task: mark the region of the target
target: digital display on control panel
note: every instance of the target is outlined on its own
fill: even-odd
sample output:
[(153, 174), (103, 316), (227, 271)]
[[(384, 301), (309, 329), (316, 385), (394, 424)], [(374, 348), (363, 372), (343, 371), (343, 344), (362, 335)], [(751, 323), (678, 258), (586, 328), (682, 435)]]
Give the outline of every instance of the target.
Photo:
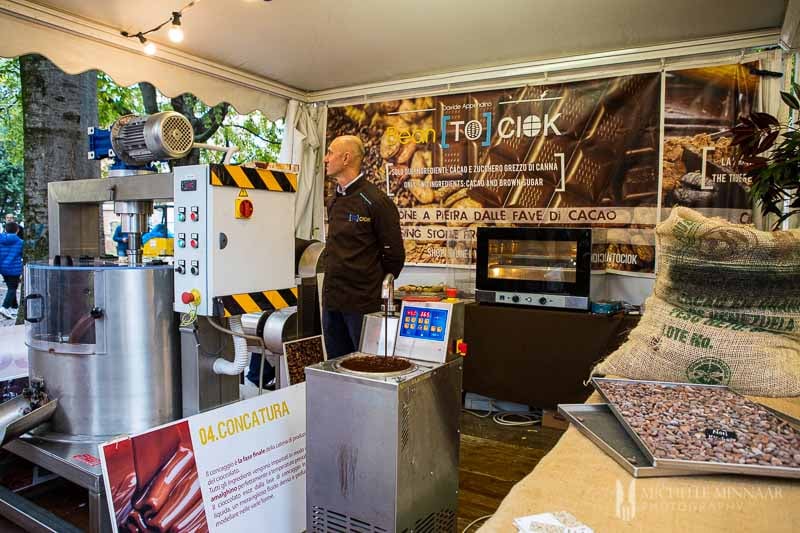
[(197, 179), (192, 179), (190, 180), (182, 180), (180, 183), (181, 191), (185, 192), (187, 191), (191, 192), (197, 190)]
[(417, 338), (421, 339), (437, 341), (444, 341), (447, 327), (448, 310), (444, 309), (436, 309), (421, 307), (407, 307), (404, 308), (399, 335), (403, 337)]

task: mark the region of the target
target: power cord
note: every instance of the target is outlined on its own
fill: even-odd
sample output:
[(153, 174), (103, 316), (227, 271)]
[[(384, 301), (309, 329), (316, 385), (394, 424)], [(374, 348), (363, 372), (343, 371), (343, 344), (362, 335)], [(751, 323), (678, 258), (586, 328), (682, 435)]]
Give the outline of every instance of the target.
[(484, 520), (491, 518), (494, 514), (490, 514), (479, 517), (471, 522), (463, 529), (461, 533), (465, 533), (474, 525)]
[[(541, 423), (541, 417), (538, 413), (529, 411), (527, 412), (501, 411), (494, 415), (494, 402), (489, 399), (489, 410), (484, 414), (480, 414), (479, 412), (467, 409), (461, 409), (466, 413), (481, 419), (484, 419), (492, 417), (493, 421), (499, 425), (509, 427), (524, 427), (536, 425)], [(510, 417), (515, 417), (523, 419), (521, 420), (511, 420)]]
[[(541, 423), (541, 417), (529, 412), (528, 413), (506, 412), (498, 413), (493, 417), (493, 421), (499, 425), (510, 427), (523, 427), (536, 425)], [(521, 420), (508, 420), (508, 417), (515, 417), (523, 419)]]
[(190, 309), (188, 313), (182, 313), (181, 316), (180, 327), (186, 327), (190, 326), (196, 322), (197, 318), (197, 306), (193, 301), (190, 305)]
[(462, 409), (464, 412), (481, 419), (483, 419), (491, 417), (494, 411), (493, 406), (493, 401), (489, 399), (489, 409), (485, 415), (480, 414), (476, 411), (471, 410), (467, 409)]

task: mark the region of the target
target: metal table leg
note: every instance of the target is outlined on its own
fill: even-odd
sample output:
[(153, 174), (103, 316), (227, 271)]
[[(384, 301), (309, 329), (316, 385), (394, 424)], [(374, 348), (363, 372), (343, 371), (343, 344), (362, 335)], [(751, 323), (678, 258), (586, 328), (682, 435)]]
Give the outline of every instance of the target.
[(113, 531), (106, 498), (104, 494), (88, 490), (89, 500), (89, 514), (90, 516), (89, 533), (107, 533)]

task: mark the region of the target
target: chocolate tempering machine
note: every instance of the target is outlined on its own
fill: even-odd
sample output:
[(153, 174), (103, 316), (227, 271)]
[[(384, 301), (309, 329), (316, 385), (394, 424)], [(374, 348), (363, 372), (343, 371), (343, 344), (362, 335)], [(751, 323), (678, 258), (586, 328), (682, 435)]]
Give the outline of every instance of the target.
[[(144, 164), (183, 157), (194, 147), (192, 127), (179, 113), (167, 112), (145, 117), (124, 117), (111, 128), (107, 154), (128, 163), (128, 169), (114, 172), (113, 178), (52, 182), (48, 186), (49, 260), (26, 265), (24, 301), (30, 384), (24, 395), (1, 405), (0, 410), (4, 449), (89, 491), (90, 532), (111, 531), (97, 445), (122, 434), (132, 434), (240, 399), (240, 375), (248, 365), (252, 348), (279, 350), (283, 339), (320, 333), (316, 279), (322, 243), (294, 239), (296, 174), (275, 169), (247, 168), (226, 164), (177, 167), (170, 173), (147, 173)], [(5, 487), (0, 487), (0, 513), (25, 529), (35, 531), (74, 531), (75, 527)], [(175, 202), (174, 256), (145, 262), (141, 243), (155, 201)], [(104, 202), (112, 202), (129, 245), (125, 261), (103, 256), (99, 220)], [(298, 277), (298, 265), (303, 264), (305, 278)], [(276, 313), (269, 328), (261, 327)]]

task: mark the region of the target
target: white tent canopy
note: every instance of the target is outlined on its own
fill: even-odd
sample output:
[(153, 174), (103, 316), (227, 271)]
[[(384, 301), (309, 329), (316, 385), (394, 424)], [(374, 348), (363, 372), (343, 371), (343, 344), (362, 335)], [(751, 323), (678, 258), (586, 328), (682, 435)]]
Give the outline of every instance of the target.
[(186, 4), (186, 0), (41, 0), (0, 0), (0, 56), (10, 57), (33, 52), (45, 55), (70, 74), (98, 67), (124, 85), (147, 79), (168, 96), (190, 90), (210, 105), (226, 99), (242, 114), (258, 107), (273, 119), (285, 112), (286, 100), (323, 101), (413, 87), (435, 86), (473, 79), (491, 80), (565, 68), (636, 61), (640, 58), (713, 52), (778, 44), (781, 25), (796, 6), (783, 0), (611, 0), (515, 0), (440, 2), (421, 0), (324, 1), (312, 0), (205, 0), (184, 12), (185, 42), (170, 47), (165, 28), (148, 36), (161, 47), (154, 58), (144, 56), (137, 40), (120, 37), (121, 29), (133, 33), (154, 27)]
[[(174, 96), (190, 91), (210, 106), (225, 101), (234, 106), (239, 113), (245, 114), (258, 109), (273, 121), (285, 115), (288, 98), (305, 98), (304, 93), (245, 72), (176, 50), (162, 49), (156, 57), (144, 56), (138, 41), (122, 37), (118, 30), (42, 6), (27, 2), (2, 2), (0, 9), (0, 57), (14, 57), (30, 53), (38, 53), (48, 58), (67, 73), (74, 74), (94, 69), (102, 70), (120, 85), (127, 86), (143, 81), (150, 81), (165, 95)], [(102, 8), (108, 4), (103, 2), (84, 2)], [(163, 16), (163, 8), (150, 12)]]

